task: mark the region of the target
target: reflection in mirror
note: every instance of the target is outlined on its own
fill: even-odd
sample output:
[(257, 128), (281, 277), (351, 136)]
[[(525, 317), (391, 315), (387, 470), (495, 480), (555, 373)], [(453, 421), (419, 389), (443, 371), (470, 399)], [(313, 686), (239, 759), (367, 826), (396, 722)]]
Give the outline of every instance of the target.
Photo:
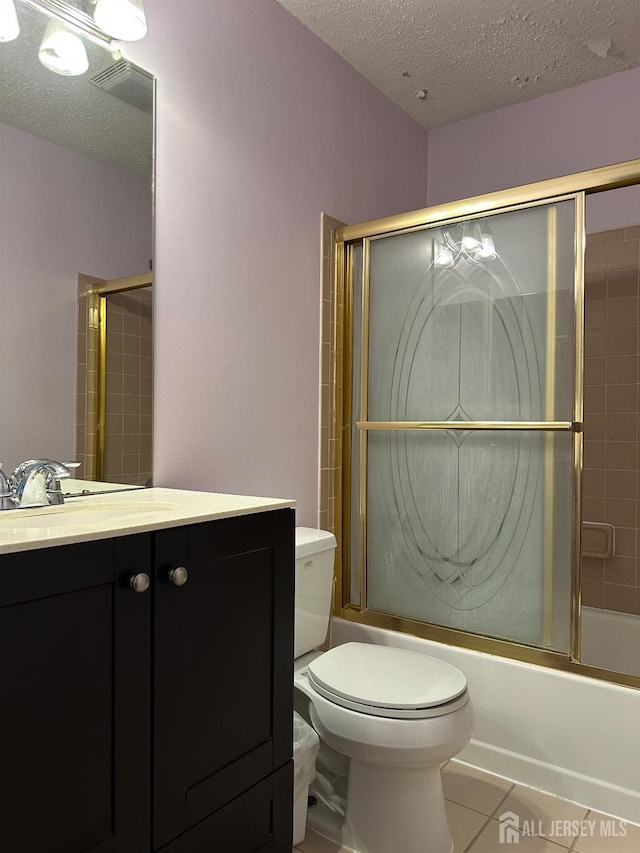
[[(587, 224), (585, 270), (585, 335), (582, 569), (581, 588), (581, 658), (584, 663), (640, 677), (640, 559), (639, 514), (640, 457), (638, 453), (639, 374), (640, 200), (635, 186), (587, 197)], [(596, 214), (614, 211), (616, 228), (603, 228), (610, 216)], [(589, 226), (592, 219), (598, 226)]]
[[(0, 348), (3, 404), (0, 408), (0, 458), (9, 471), (25, 459), (39, 457), (67, 460), (95, 455), (99, 439), (85, 430), (90, 416), (97, 421), (99, 352), (88, 347), (89, 320), (97, 322), (100, 314), (88, 315), (100, 288), (96, 284), (145, 274), (149, 286), (152, 231), (153, 78), (116, 54), (85, 39), (84, 44), (89, 64), (85, 74), (68, 76), (52, 72), (39, 61), (39, 53), (50, 19), (27, 3), (16, 0), (20, 32), (15, 40), (0, 44), (0, 179), (3, 187), (0, 214), (3, 251), (0, 272), (0, 302), (3, 320)], [(115, 346), (137, 359), (141, 371), (143, 357), (146, 379), (134, 382), (117, 359), (103, 358), (104, 374), (113, 374), (116, 387), (122, 387), (121, 447), (123, 483), (148, 482), (150, 475), (150, 378), (150, 341), (141, 344), (142, 314), (150, 311), (150, 295), (133, 321), (121, 313), (111, 324), (121, 327)], [(76, 471), (80, 480), (95, 480), (100, 472), (94, 463)], [(125, 456), (136, 441), (136, 470)], [(123, 429), (135, 426), (135, 439), (129, 440)], [(97, 335), (106, 335), (106, 327), (96, 328)]]
[(109, 281), (80, 276), (78, 288), (78, 345), (77, 456), (82, 465), (85, 479), (140, 486), (151, 485), (152, 344), (152, 277), (151, 272)]

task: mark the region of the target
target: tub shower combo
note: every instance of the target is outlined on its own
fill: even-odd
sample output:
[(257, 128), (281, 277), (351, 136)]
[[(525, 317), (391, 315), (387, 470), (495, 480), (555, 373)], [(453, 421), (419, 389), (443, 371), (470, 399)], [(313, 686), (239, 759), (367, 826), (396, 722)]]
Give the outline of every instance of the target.
[(335, 614), (356, 622), (394, 629), (432, 639), (639, 686), (638, 674), (613, 672), (581, 653), (581, 538), (583, 448), (585, 195), (640, 181), (640, 160), (339, 229), (336, 233), (336, 359), (334, 399), (337, 446), (334, 525), (342, 562)]

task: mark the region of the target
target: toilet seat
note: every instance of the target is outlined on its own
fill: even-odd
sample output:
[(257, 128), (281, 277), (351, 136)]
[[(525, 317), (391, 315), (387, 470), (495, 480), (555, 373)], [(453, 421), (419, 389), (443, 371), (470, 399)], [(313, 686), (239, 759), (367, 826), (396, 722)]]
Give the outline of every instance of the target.
[(464, 674), (446, 662), (408, 650), (371, 644), (348, 643), (329, 650), (309, 663), (307, 672), (309, 684), (317, 693), (336, 705), (367, 715), (399, 719), (425, 719), (450, 713), (465, 705), (468, 701), (467, 684)]

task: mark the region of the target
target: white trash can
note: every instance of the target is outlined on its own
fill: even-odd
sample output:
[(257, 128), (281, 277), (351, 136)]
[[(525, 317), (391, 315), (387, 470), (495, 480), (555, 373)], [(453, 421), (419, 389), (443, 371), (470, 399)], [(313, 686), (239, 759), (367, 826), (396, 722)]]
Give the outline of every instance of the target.
[(303, 841), (305, 836), (308, 794), (309, 785), (315, 775), (315, 765), (320, 743), (317, 732), (294, 710), (293, 721), (293, 749), (294, 771), (294, 803), (293, 826), (293, 846)]

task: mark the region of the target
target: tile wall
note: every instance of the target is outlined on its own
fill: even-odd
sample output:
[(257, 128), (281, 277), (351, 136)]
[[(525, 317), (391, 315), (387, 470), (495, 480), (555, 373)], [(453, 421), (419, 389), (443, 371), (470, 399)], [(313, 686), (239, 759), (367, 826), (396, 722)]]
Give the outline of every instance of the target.
[(320, 458), (319, 507), (318, 524), (321, 529), (332, 529), (335, 496), (334, 481), (340, 461), (337, 449), (338, 438), (335, 429), (337, 399), (334, 391), (336, 384), (333, 374), (336, 351), (342, 348), (336, 333), (336, 292), (334, 276), (334, 230), (344, 223), (322, 213), (321, 226), (322, 264), (321, 283), (321, 362), (320, 433)]
[[(335, 423), (341, 421), (342, 379), (342, 341), (338, 333), (338, 317), (341, 307), (338, 300), (335, 271), (334, 233), (343, 223), (323, 213), (321, 217), (321, 244), (322, 258), (321, 277), (320, 392), (320, 406), (318, 527), (335, 533), (340, 544), (341, 508), (340, 500), (341, 490), (341, 437)], [(341, 548), (338, 544), (335, 559), (338, 566), (342, 564)], [(340, 601), (343, 591), (335, 586), (336, 601)]]
[(639, 521), (638, 390), (639, 366), (639, 296), (640, 226), (592, 234), (587, 236), (585, 280), (585, 406), (583, 504), (583, 521), (611, 523), (615, 529), (615, 548), (613, 556), (607, 559), (583, 556), (582, 595), (584, 605), (640, 615), (640, 589), (638, 525)]
[(106, 425), (105, 438), (105, 481), (142, 485), (151, 479), (152, 413), (152, 300), (150, 287), (138, 290), (112, 294), (107, 297)]
[[(132, 485), (144, 485), (152, 477), (152, 299), (150, 287), (107, 295), (106, 429), (104, 481)], [(98, 321), (101, 280), (79, 275), (78, 289), (76, 459), (82, 464), (76, 474), (80, 479), (96, 480), (96, 448), (98, 387), (98, 354), (99, 342)]]
[(76, 472), (78, 479), (95, 480), (96, 454), (97, 382), (98, 344), (98, 331), (96, 301), (92, 295), (94, 287), (99, 285), (99, 280), (89, 276), (78, 275), (77, 353), (76, 358), (76, 429), (75, 460), (81, 464)]

